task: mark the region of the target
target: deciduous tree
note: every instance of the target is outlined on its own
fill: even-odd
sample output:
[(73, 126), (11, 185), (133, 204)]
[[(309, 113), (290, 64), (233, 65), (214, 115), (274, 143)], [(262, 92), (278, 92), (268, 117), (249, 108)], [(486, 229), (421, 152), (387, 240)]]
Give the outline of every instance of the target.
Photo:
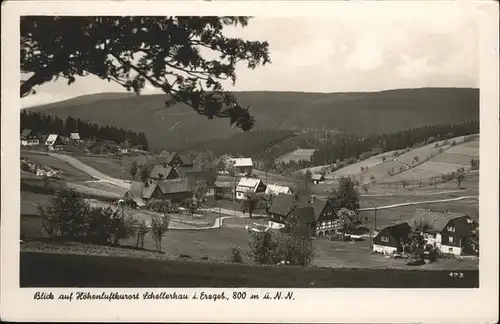
[(209, 16), (189, 17), (146, 17), (142, 16), (106, 17), (88, 16), (80, 17), (42, 16), (22, 16), (21, 21), (21, 72), (28, 76), (21, 81), (20, 88), (21, 98), (33, 92), (36, 86), (63, 77), (70, 85), (79, 77), (94, 75), (101, 79), (116, 83), (138, 94), (148, 85), (161, 90), (167, 95), (165, 106), (169, 107), (177, 103), (185, 103), (201, 114), (211, 119), (215, 117), (229, 118), (231, 124), (248, 131), (254, 124), (254, 118), (250, 115), (248, 107), (241, 106), (232, 93), (224, 90), (223, 81), (236, 82), (236, 63), (245, 62), (248, 68), (252, 69), (270, 62), (268, 42), (246, 40), (224, 36), (224, 30), (228, 25), (245, 26), (249, 23), (249, 17), (213, 17)]

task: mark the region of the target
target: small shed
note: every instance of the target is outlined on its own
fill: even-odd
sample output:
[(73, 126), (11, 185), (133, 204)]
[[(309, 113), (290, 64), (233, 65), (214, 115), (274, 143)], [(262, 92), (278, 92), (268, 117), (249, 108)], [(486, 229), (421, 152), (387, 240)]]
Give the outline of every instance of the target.
[(314, 184), (318, 184), (325, 181), (325, 178), (323, 174), (314, 174), (311, 176), (311, 180), (312, 180)]

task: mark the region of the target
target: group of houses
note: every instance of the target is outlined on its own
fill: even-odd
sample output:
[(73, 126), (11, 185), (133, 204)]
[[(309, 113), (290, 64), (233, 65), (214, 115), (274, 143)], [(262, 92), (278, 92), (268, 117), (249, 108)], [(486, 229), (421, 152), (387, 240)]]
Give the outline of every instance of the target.
[[(417, 209), (411, 221), (400, 223), (383, 228), (373, 239), (373, 251), (377, 253), (390, 254), (397, 252), (403, 252), (408, 243), (412, 231), (422, 229), (422, 235), (426, 244), (443, 253), (456, 255), (469, 254), (477, 254), (478, 248), (478, 242), (471, 244), (469, 238), (474, 237), (478, 224), (467, 215), (445, 211), (435, 211), (428, 209)], [(268, 227), (275, 229), (282, 229), (290, 219), (299, 220), (311, 237), (324, 237), (341, 239), (346, 236), (338, 217), (329, 201), (317, 198), (313, 196), (305, 200), (288, 193), (279, 193), (275, 198), (268, 212), (269, 216)], [(422, 228), (421, 224), (428, 224)]]
[(143, 181), (133, 181), (129, 189), (125, 195), (125, 199), (130, 199), (137, 203), (138, 206), (145, 206), (148, 201), (155, 199), (164, 200), (168, 200), (174, 203), (179, 203), (192, 196), (194, 187), (198, 185), (204, 186), (206, 199), (211, 200), (215, 200), (216, 188), (216, 174), (211, 170), (205, 170), (194, 166), (192, 160), (187, 156), (176, 153), (171, 153), (159, 164), (154, 166), (147, 180)]
[(22, 129), (20, 136), (20, 142), (21, 146), (40, 146), (42, 142), (44, 146), (49, 150), (56, 150), (61, 149), (63, 145), (68, 144), (72, 144), (77, 143), (82, 141), (78, 132), (70, 133), (69, 136), (63, 136), (58, 134), (38, 135), (33, 133), (31, 129)]
[(413, 217), (410, 222), (404, 222), (389, 226), (381, 230), (373, 239), (373, 251), (378, 253), (391, 254), (398, 252), (404, 252), (404, 249), (408, 242), (410, 233), (415, 229), (420, 230), (425, 242), (425, 244), (445, 254), (461, 255), (465, 253), (470, 254), (478, 254), (479, 246), (475, 233), (479, 224), (467, 215), (459, 213), (454, 213), (446, 211), (441, 212), (428, 209), (417, 209)]

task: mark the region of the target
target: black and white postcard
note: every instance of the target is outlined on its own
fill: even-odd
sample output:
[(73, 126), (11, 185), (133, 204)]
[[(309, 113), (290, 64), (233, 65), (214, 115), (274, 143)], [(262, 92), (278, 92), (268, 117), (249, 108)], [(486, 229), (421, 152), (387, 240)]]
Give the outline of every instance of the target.
[(498, 5), (492, 1), (390, 1), (7, 1), (2, 7), (1, 318), (7, 321), (75, 321), (346, 322), (490, 323), (498, 320), (498, 21)]

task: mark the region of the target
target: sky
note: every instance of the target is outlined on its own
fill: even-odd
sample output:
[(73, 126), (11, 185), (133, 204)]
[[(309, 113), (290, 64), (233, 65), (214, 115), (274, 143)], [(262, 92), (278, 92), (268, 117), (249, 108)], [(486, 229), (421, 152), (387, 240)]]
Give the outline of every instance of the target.
[[(325, 92), (379, 91), (388, 89), (428, 87), (479, 87), (478, 25), (472, 16), (464, 12), (452, 12), (447, 15), (420, 14), (359, 16), (355, 17), (283, 17), (279, 18), (263, 17), (254, 17), (246, 28), (227, 27), (226, 35), (251, 40), (269, 41), (272, 64), (250, 70), (243, 65), (237, 66), (237, 81), (234, 87), (228, 85), (227, 90), (245, 91), (258, 90), (282, 91)], [(20, 99), (24, 107), (59, 101), (82, 95), (103, 92), (125, 92), (121, 86), (91, 76), (79, 79), (69, 87), (63, 79), (36, 87), (37, 94)], [(143, 94), (160, 93), (151, 87), (145, 90)]]

